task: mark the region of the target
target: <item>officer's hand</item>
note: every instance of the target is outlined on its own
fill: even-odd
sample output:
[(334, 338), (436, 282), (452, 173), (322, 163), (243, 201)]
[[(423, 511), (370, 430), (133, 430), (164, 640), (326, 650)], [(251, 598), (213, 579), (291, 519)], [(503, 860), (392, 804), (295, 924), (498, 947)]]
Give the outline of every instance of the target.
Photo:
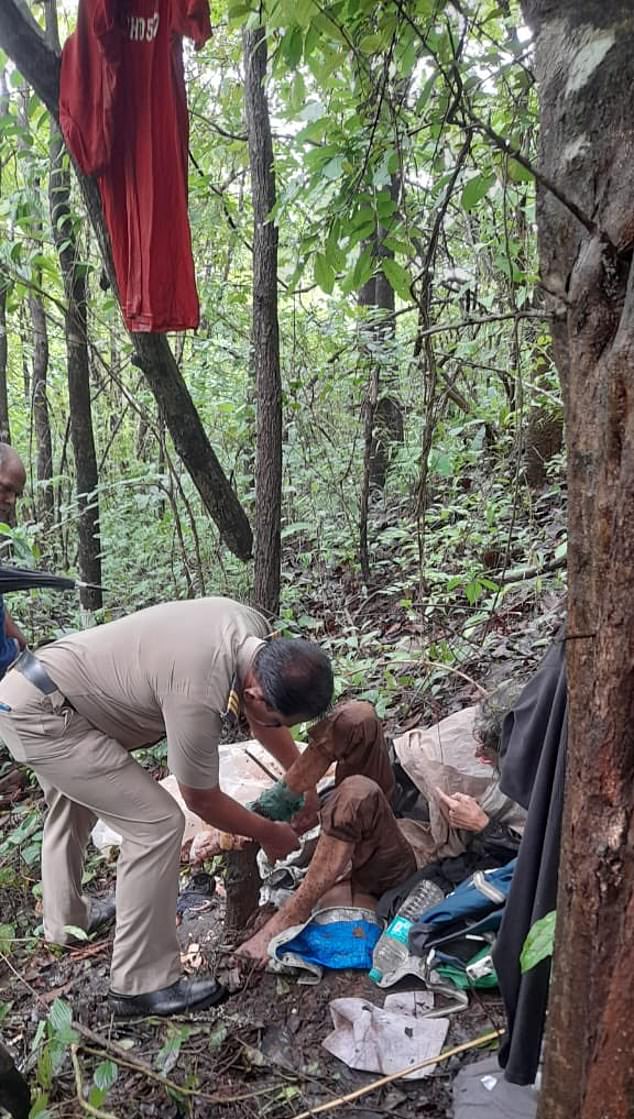
[(292, 851), (298, 849), (300, 845), (296, 834), (290, 824), (279, 822), (271, 822), (266, 839), (262, 844), (267, 857), (272, 864), (279, 860), (284, 858)]

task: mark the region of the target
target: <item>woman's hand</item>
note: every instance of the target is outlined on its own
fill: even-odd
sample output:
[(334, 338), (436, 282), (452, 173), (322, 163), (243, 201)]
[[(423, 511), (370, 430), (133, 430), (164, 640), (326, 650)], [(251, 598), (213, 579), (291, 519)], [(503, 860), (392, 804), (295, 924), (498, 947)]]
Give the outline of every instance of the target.
[(313, 788), (304, 793), (304, 803), (302, 807), (291, 820), (291, 825), (296, 834), (300, 836), (309, 831), (316, 826), (319, 821), (319, 816), (321, 804), (317, 790)]
[(476, 833), (481, 831), (489, 824), (489, 817), (481, 808), (476, 799), (464, 793), (455, 793), (448, 797), (440, 788), (436, 787), (436, 793), (440, 808), (451, 828), (465, 830)]

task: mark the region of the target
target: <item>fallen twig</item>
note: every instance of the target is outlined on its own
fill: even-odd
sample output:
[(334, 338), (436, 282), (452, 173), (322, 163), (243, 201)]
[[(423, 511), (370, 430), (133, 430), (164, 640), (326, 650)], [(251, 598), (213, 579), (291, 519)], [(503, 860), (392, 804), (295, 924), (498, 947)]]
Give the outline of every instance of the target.
[(530, 567), (510, 569), (505, 572), (500, 576), (493, 576), (494, 580), (500, 584), (507, 584), (516, 582), (520, 582), (539, 577), (540, 575), (550, 573), (565, 568), (567, 561), (566, 555), (548, 561), (543, 564)]
[(220, 1096), (216, 1094), (206, 1093), (197, 1088), (191, 1088), (181, 1085), (153, 1069), (144, 1062), (136, 1059), (115, 1042), (105, 1038), (79, 1023), (73, 1021), (73, 1029), (93, 1045), (81, 1044), (81, 1049), (85, 1052), (101, 1058), (104, 1052), (110, 1054), (118, 1065), (139, 1073), (160, 1084), (166, 1089), (184, 1096), (191, 1096), (206, 1102), (217, 1104), (225, 1104), (243, 1101), (279, 1090), (280, 1085), (272, 1085), (249, 1092), (230, 1096)]
[(441, 1052), (437, 1057), (428, 1058), (418, 1063), (376, 1080), (371, 1083), (352, 1092), (293, 1116), (292, 1119), (311, 1119), (315, 1115), (329, 1111), (351, 1102), (403, 1077), (407, 1077), (412, 1073), (443, 1061), (468, 1050), (488, 1044), (502, 1036), (504, 1030), (495, 1030), (468, 1042)]
[(83, 1086), (81, 1072), (77, 1052), (77, 1045), (71, 1045), (71, 1058), (73, 1066), (75, 1078), (75, 1083), (77, 1099), (83, 1110), (96, 1119), (117, 1119), (112, 1113), (103, 1111), (91, 1104), (83, 1095)]
[(483, 697), (487, 697), (489, 693), (471, 677), (463, 671), (455, 667), (423, 658), (423, 663), (429, 667), (441, 669), (453, 674), (457, 675), (476, 688)]

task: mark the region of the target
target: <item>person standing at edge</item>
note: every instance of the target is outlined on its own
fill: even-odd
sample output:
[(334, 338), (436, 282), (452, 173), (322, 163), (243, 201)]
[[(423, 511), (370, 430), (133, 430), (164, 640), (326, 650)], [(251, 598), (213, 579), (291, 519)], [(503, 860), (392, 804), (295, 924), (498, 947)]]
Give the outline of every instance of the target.
[[(88, 901), (81, 887), (85, 848), (97, 816), (122, 837), (116, 883), (116, 923), (109, 998), (112, 1011), (119, 1017), (174, 1014), (215, 1005), (225, 994), (214, 978), (183, 978), (175, 918), (184, 816), (178, 804), (131, 755), (131, 751), (167, 738), (169, 770), (175, 775), (187, 807), (221, 831), (249, 837), (260, 843), (272, 860), (282, 858), (299, 845), (291, 824), (270, 821), (245, 808), (220, 790), (218, 749), (223, 713), (243, 711), (253, 734), (286, 770), (300, 757), (288, 727), (323, 714), (332, 700), (333, 678), (330, 662), (317, 645), (298, 638), (269, 640), (269, 625), (255, 610), (220, 597), (160, 604), (107, 624), (63, 638), (42, 649), (36, 657), (25, 650), (0, 684), (0, 733), (15, 759), (31, 767), (44, 790), (48, 806), (42, 850), (42, 870), (45, 937), (54, 943), (69, 943), (68, 925), (94, 932), (115, 916), (113, 899)], [(308, 790), (303, 812), (317, 816), (317, 790)]]
[[(0, 522), (10, 525), (15, 524), (15, 507), (17, 499), (22, 495), (26, 480), (26, 472), (20, 456), (9, 444), (0, 442)], [(22, 632), (13, 620), (5, 606), (2, 596), (0, 596), (0, 679), (26, 644), (26, 640)]]

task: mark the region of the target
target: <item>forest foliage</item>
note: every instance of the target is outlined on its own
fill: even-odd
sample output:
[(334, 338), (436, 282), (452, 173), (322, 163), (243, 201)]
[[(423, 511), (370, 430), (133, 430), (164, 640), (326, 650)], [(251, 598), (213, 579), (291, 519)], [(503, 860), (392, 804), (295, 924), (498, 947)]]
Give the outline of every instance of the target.
[[(210, 441), (250, 520), (254, 520), (256, 396), (251, 342), (253, 221), (244, 97), (244, 33), (264, 26), (269, 60), (266, 90), (272, 127), (277, 196), (270, 218), (279, 229), (277, 286), (283, 395), (282, 617), (290, 625), (335, 643), (340, 655), (341, 686), (360, 687), (391, 621), (400, 626), (388, 659), (407, 662), (442, 610), (457, 609), (459, 636), (432, 640), (425, 652), (433, 662), (460, 661), (465, 642), (486, 640), (488, 620), (525, 571), (549, 574), (563, 566), (561, 402), (536, 272), (535, 217), (536, 104), (530, 35), (509, 0), (335, 0), (267, 0), (261, 5), (213, 0), (213, 38), (199, 54), (185, 46), (190, 119), (190, 215), (201, 310), (200, 330), (170, 342)], [(99, 480), (88, 501), (98, 502), (104, 605), (97, 621), (160, 599), (212, 592), (248, 597), (253, 573), (224, 547), (173, 447), (121, 320), (78, 189), (72, 188), (72, 233), (87, 286), (91, 405)], [(51, 117), (10, 60), (0, 54), (0, 269), (5, 323), (9, 435), (28, 463), (29, 482), (14, 535), (22, 555), (61, 570), (77, 570), (78, 495), (70, 435), (64, 323), (65, 293), (49, 206)], [(50, 598), (24, 609), (49, 636), (79, 619), (75, 609)], [(62, 42), (74, 24), (76, 4), (62, 1), (57, 10)], [(383, 624), (364, 612), (378, 594)], [(43, 5), (32, 4), (32, 15), (44, 26)]]

